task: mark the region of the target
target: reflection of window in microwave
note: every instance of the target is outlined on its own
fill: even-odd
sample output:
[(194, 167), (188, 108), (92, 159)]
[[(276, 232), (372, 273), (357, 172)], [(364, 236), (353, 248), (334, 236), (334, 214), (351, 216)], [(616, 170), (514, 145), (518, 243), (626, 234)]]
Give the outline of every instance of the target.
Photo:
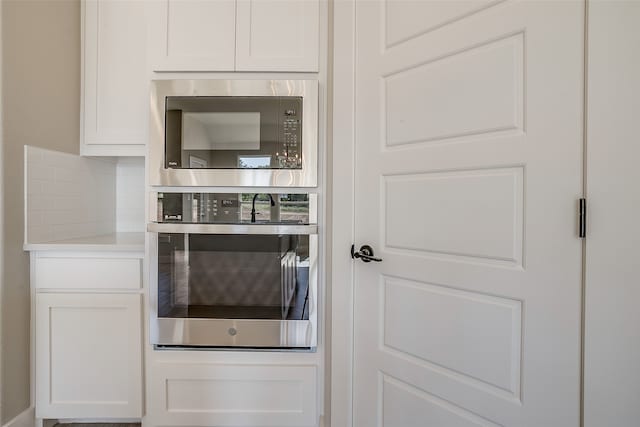
[(257, 112), (188, 112), (182, 111), (182, 144), (183, 150), (260, 150), (260, 124), (261, 114)]
[(241, 168), (253, 169), (270, 168), (271, 166), (271, 156), (238, 156), (238, 167)]

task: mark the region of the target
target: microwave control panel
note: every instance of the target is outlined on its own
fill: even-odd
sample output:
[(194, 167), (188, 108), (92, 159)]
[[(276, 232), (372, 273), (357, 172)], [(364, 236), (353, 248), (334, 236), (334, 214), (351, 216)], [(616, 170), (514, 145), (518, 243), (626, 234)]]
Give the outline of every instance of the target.
[(282, 98), (280, 105), (281, 109), (280, 126), (279, 150), (276, 154), (276, 158), (278, 163), (278, 168), (285, 169), (296, 169), (300, 168), (302, 164), (301, 145), (302, 135), (301, 131), (302, 103), (299, 98)]

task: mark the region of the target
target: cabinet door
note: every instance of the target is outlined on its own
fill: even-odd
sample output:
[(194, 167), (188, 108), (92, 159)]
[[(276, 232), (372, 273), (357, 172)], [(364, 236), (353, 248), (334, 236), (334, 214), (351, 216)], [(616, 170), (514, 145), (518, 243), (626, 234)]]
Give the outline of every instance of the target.
[(42, 418), (141, 418), (142, 375), (141, 334), (141, 303), (139, 294), (70, 294), (38, 293), (36, 297), (36, 417)]
[(145, 2), (135, 1), (101, 0), (85, 0), (82, 4), (83, 23), (82, 76), (83, 82), (82, 86), (81, 155), (143, 155), (146, 136), (148, 102), (149, 97), (146, 55), (147, 36)]
[(297, 71), (318, 72), (319, 42), (319, 0), (237, 0), (236, 59), (236, 71)]
[(184, 71), (233, 71), (235, 52), (235, 20), (236, 0), (163, 0), (153, 2), (153, 16), (150, 20), (151, 29), (150, 46), (152, 58), (152, 70), (157, 72)]

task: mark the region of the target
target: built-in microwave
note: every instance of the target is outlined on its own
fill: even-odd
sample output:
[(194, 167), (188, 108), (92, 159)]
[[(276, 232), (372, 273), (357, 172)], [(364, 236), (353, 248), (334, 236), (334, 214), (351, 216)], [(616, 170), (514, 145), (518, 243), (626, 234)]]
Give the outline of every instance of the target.
[(318, 154), (318, 82), (313, 80), (157, 80), (152, 82), (149, 157), (149, 172), (150, 184), (156, 186), (248, 186), (271, 187), (311, 187), (317, 185)]

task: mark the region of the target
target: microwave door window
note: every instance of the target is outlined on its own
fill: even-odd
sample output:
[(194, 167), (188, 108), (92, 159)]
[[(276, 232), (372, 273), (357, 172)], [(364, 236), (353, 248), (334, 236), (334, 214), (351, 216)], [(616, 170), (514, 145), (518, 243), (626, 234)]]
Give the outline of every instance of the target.
[(301, 146), (301, 131), (302, 97), (208, 97), (167, 97), (165, 116), (165, 167), (179, 169), (302, 169)]

